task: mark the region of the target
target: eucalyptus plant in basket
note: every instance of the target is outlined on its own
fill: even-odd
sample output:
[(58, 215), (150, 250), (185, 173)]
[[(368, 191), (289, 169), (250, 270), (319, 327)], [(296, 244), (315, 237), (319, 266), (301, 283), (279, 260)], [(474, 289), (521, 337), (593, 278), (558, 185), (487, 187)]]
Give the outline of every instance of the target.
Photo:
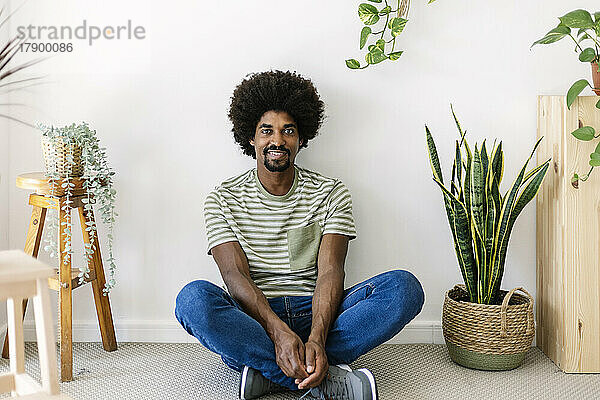
[[(533, 43), (531, 47), (540, 44), (549, 44), (557, 42), (566, 37), (570, 37), (575, 45), (575, 52), (581, 62), (590, 63), (592, 69), (593, 85), (586, 79), (581, 79), (572, 84), (567, 93), (567, 107), (570, 108), (580, 93), (587, 87), (591, 88), (596, 94), (600, 96), (600, 12), (591, 13), (585, 10), (579, 9), (570, 12), (559, 18), (560, 22), (557, 27), (551, 30), (542, 38)], [(600, 166), (600, 143), (590, 155), (589, 164), (591, 168), (586, 175), (580, 176), (575, 172), (570, 183), (578, 189), (578, 182), (587, 180), (594, 167)], [(573, 136), (582, 141), (589, 141), (600, 137), (592, 126), (583, 126), (572, 132)], [(596, 104), (596, 108), (600, 109), (600, 99)]]
[(116, 267), (113, 255), (113, 230), (115, 218), (118, 214), (115, 210), (115, 201), (116, 191), (113, 187), (113, 178), (114, 172), (109, 166), (106, 154), (106, 148), (100, 146), (95, 130), (91, 130), (86, 122), (77, 125), (73, 124), (59, 128), (40, 124), (39, 128), (42, 132), (42, 144), (54, 151), (45, 151), (46, 175), (49, 181), (52, 197), (56, 197), (58, 185), (64, 192), (65, 200), (62, 210), (68, 215), (62, 227), (58, 227), (58, 213), (48, 221), (44, 250), (52, 257), (58, 254), (56, 237), (59, 229), (63, 229), (66, 239), (63, 262), (69, 261), (73, 253), (71, 241), (72, 228), (71, 211), (74, 184), (73, 179), (79, 176), (83, 181), (82, 185), (85, 192), (85, 197), (81, 199), (87, 219), (85, 223), (90, 239), (89, 243), (84, 243), (84, 250), (85, 262), (78, 275), (81, 282), (89, 276), (88, 262), (90, 262), (97, 245), (97, 226), (92, 216), (93, 204), (97, 204), (100, 217), (102, 221), (108, 228), (108, 254), (107, 258), (109, 273), (103, 292), (108, 293), (115, 284), (115, 273)]
[[(501, 143), (494, 143), (489, 154), (484, 140), (480, 147), (475, 144), (473, 152), (465, 139), (465, 135), (452, 109), (460, 138), (455, 145), (455, 155), (449, 187), (445, 186), (434, 140), (426, 125), (426, 136), (430, 162), (434, 181), (442, 190), (446, 212), (451, 229), (456, 254), (465, 286), (458, 285), (446, 293), (443, 307), (442, 328), (450, 358), (455, 362), (466, 367), (485, 370), (506, 370), (519, 367), (531, 345), (535, 332), (533, 317), (533, 298), (525, 289), (518, 287), (507, 292), (500, 290), (510, 235), (516, 219), (525, 206), (535, 197), (548, 169), (550, 159), (526, 173), (527, 166), (541, 140), (538, 141), (507, 193), (501, 195), (500, 188), (504, 170), (504, 157)], [(524, 292), (527, 297), (520, 295), (516, 291)]]

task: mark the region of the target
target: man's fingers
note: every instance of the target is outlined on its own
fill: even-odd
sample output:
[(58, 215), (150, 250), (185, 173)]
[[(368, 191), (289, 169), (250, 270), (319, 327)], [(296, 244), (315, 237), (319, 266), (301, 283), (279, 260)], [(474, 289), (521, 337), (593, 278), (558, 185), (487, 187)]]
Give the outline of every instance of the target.
[(310, 374), (314, 372), (315, 370), (316, 355), (314, 350), (311, 346), (306, 349), (306, 362), (307, 372)]
[(303, 343), (301, 341), (298, 347), (298, 355), (300, 363), (301, 366), (307, 365), (305, 363), (305, 347)]
[(295, 358), (297, 359), (289, 359), (290, 364), (293, 371), (293, 377), (303, 379), (307, 377), (308, 375), (305, 369), (304, 368), (304, 364), (300, 363), (297, 357)]
[(320, 384), (327, 374), (329, 365), (326, 359), (322, 357), (316, 357), (315, 361), (316, 365), (314, 373), (312, 373), (305, 379), (297, 384), (300, 389), (310, 388), (314, 387)]

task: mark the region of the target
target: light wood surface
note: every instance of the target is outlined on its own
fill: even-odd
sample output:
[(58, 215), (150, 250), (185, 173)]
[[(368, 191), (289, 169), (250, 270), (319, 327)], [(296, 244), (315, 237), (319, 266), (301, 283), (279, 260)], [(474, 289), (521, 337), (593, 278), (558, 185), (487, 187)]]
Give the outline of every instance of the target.
[(585, 372), (600, 373), (600, 172), (597, 167), (586, 182), (579, 182), (579, 189), (572, 188), (571, 177), (575, 171), (582, 177), (589, 169), (589, 154), (595, 150), (598, 140), (584, 142), (574, 138), (570, 133), (580, 126), (591, 125), (600, 133), (600, 111), (594, 107), (600, 97), (591, 96), (578, 98), (569, 110), (564, 96), (539, 96), (538, 101), (538, 136), (545, 136), (537, 154), (538, 164), (552, 156), (551, 166), (537, 198), (536, 218), (537, 222), (537, 345), (565, 372), (581, 373)]
[[(53, 274), (52, 269), (24, 252), (19, 250), (0, 251), (0, 299), (7, 298), (8, 334), (11, 338), (9, 342), (10, 364), (10, 373), (0, 375), (0, 393), (10, 392), (18, 397), (37, 394), (52, 398), (59, 394), (57, 375), (56, 355), (47, 284), (47, 278)], [(35, 381), (32, 377), (25, 373), (25, 362), (23, 328), (23, 298), (33, 297), (42, 385)]]
[[(117, 349), (117, 345), (112, 316), (111, 308), (108, 296), (103, 296), (103, 289), (105, 285), (105, 278), (99, 244), (97, 240), (94, 240), (95, 244), (95, 249), (92, 256), (92, 259), (89, 263), (90, 277), (94, 276), (95, 279), (92, 280), (92, 288), (101, 334), (103, 344), (103, 348), (107, 351), (113, 351)], [(90, 244), (90, 238), (89, 233), (86, 229), (86, 222), (95, 222), (93, 211), (90, 218), (87, 217), (83, 207), (78, 207), (79, 217), (84, 243)]]
[[(67, 238), (64, 228), (60, 223), (59, 242), (59, 277), (61, 286), (59, 296), (60, 345), (61, 379), (63, 382), (72, 380), (72, 361), (73, 357), (72, 352), (72, 294), (71, 271), (72, 261), (71, 257), (66, 258), (64, 253), (67, 243)], [(63, 210), (64, 200), (62, 198), (59, 204), (60, 208), (60, 221), (66, 221), (69, 213)]]
[[(37, 258), (42, 238), (42, 234), (47, 210), (44, 208), (34, 206), (32, 212), (25, 242), (24, 252), (28, 255)], [(2, 358), (9, 358), (9, 333), (5, 337), (2, 352)], [(24, 317), (27, 305), (27, 298), (24, 298), (23, 303), (23, 317)]]
[[(33, 190), (38, 194), (45, 195), (51, 194), (51, 187), (48, 180), (43, 172), (33, 172), (31, 173), (26, 173), (18, 175), (16, 179), (16, 186), (22, 189)], [(73, 178), (69, 181), (75, 185), (72, 191), (72, 195), (83, 195), (85, 190), (83, 186), (84, 179), (78, 178)], [(56, 196), (60, 196), (64, 195), (64, 190), (57, 183), (54, 194)]]

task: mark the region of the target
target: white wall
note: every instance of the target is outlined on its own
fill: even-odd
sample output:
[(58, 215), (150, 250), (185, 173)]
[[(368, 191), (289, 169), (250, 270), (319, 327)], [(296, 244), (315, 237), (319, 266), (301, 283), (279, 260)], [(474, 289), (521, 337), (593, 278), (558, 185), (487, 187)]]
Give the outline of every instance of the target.
[[(8, 237), (9, 233), (9, 188), (12, 183), (9, 180), (9, 122), (4, 118), (0, 118), (0, 251), (8, 249), (9, 239)], [(0, 299), (0, 340), (4, 341), (6, 318), (6, 302)], [(11, 31), (9, 22), (5, 26), (0, 29), (0, 39), (4, 44), (8, 38)], [(10, 103), (11, 95), (0, 89), (0, 103)], [(9, 114), (10, 106), (0, 106), (0, 113), (5, 114)]]
[[(54, 125), (87, 120), (97, 131), (117, 172), (118, 212), (115, 253), (119, 268), (118, 283), (110, 298), (121, 339), (159, 340), (161, 326), (168, 337), (186, 338), (173, 319), (174, 299), (179, 289), (192, 278), (221, 282), (215, 263), (207, 256), (202, 204), (207, 192), (222, 180), (253, 166), (253, 160), (240, 154), (232, 139), (226, 114), (231, 92), (247, 73), (271, 69), (292, 69), (312, 78), (327, 106), (328, 118), (318, 138), (299, 154), (298, 164), (342, 179), (352, 191), (358, 236), (351, 244), (347, 261), (347, 286), (392, 268), (408, 268), (422, 280), (427, 296), (426, 306), (412, 326), (423, 327), (416, 340), (428, 341), (439, 322), (444, 291), (461, 281), (439, 190), (432, 181), (424, 140), (424, 123), (430, 125), (447, 174), (456, 136), (449, 109), (451, 101), (472, 141), (503, 139), (506, 153), (506, 181), (512, 180), (533, 146), (536, 134), (536, 95), (563, 94), (576, 79), (589, 76), (589, 66), (579, 63), (568, 43), (528, 50), (531, 43), (557, 24), (557, 17), (575, 8), (593, 9), (597, 3), (590, 0), (566, 3), (559, 0), (480, 2), (465, 0), (439, 0), (430, 6), (414, 0), (409, 23), (399, 45), (406, 52), (397, 63), (388, 62), (363, 71), (348, 71), (343, 59), (363, 57), (357, 46), (361, 25), (355, 13), (359, 2), (329, 1), (282, 2), (273, 0), (216, 2), (212, 5), (196, 1), (91, 1), (42, 0), (27, 3), (17, 17), (24, 24), (79, 26), (83, 18), (96, 25), (119, 25), (130, 19), (146, 28), (147, 38), (141, 41), (102, 41), (91, 46), (76, 40), (74, 53), (56, 55), (35, 69), (48, 75), (48, 83), (22, 95), (31, 107), (22, 116)], [(22, 247), (30, 212), (26, 192), (12, 185), (17, 174), (42, 169), (38, 132), (11, 124), (10, 137), (10, 161), (5, 182), (9, 182), (9, 247)], [(529, 205), (514, 228), (506, 264), (504, 288), (522, 285), (535, 293), (535, 205)], [(92, 299), (88, 288), (80, 288), (75, 293), (75, 325), (95, 332)]]

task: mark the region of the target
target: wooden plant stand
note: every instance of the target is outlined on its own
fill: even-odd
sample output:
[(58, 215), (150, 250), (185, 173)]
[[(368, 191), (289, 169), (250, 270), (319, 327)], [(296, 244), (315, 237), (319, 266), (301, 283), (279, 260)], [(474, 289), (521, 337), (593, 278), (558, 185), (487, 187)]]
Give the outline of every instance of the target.
[(594, 171), (586, 182), (579, 182), (579, 190), (573, 187), (570, 180), (575, 171), (581, 176), (589, 171), (590, 154), (598, 143), (598, 139), (587, 142), (579, 141), (570, 134), (580, 126), (592, 126), (600, 133), (600, 111), (594, 107), (600, 97), (592, 96), (578, 98), (569, 110), (564, 96), (539, 96), (538, 101), (538, 136), (544, 136), (537, 154), (538, 164), (552, 157), (551, 165), (537, 198), (537, 346), (565, 372), (580, 373), (600, 373), (600, 171)]
[[(29, 195), (29, 203), (33, 208), (24, 250), (30, 256), (37, 257), (42, 239), (43, 230), (47, 209), (58, 209), (60, 214), (59, 223), (60, 237), (59, 244), (59, 268), (55, 268), (55, 275), (47, 280), (50, 288), (59, 292), (59, 305), (61, 373), (61, 381), (71, 381), (73, 376), (72, 367), (73, 360), (72, 347), (72, 290), (87, 283), (91, 283), (102, 340), (103, 348), (107, 351), (115, 351), (117, 346), (110, 303), (108, 295), (104, 296), (102, 291), (105, 284), (105, 278), (99, 243), (96, 238), (95, 249), (92, 259), (89, 263), (90, 276), (80, 285), (77, 270), (72, 271), (70, 258), (64, 263), (63, 252), (66, 242), (66, 237), (60, 223), (66, 221), (67, 213), (61, 209), (66, 199), (61, 189), (55, 188), (56, 198), (49, 197), (51, 190), (47, 179), (42, 172), (18, 175), (16, 183), (18, 188), (33, 190), (37, 193)], [(76, 185), (71, 192), (72, 207), (78, 210), (84, 244), (91, 242), (85, 224), (88, 220), (81, 199), (86, 197), (82, 184), (83, 180), (75, 178), (71, 181)], [(9, 358), (9, 336), (7, 333), (2, 354), (3, 358)], [(23, 300), (23, 317), (26, 309), (27, 300)], [(94, 221), (93, 211), (90, 221)]]

